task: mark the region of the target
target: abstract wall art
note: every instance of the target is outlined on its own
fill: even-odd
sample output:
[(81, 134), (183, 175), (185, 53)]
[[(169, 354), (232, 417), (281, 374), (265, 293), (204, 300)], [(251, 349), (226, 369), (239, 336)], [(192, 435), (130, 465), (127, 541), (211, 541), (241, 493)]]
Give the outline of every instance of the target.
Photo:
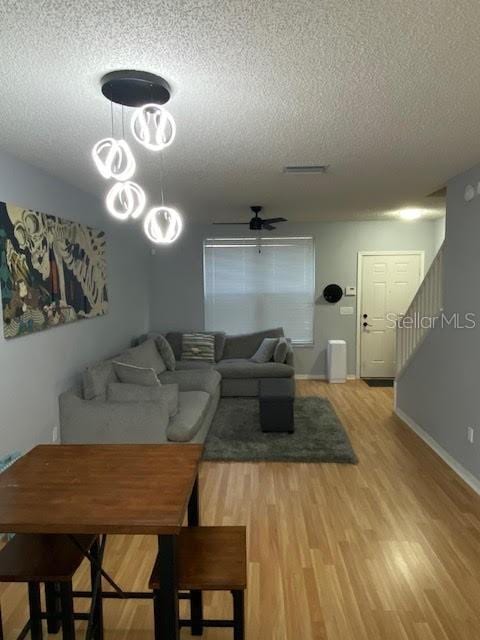
[(83, 319), (107, 314), (108, 302), (106, 276), (106, 244), (104, 232), (47, 214), (0, 202), (0, 282), (2, 302), (4, 338), (12, 338)]

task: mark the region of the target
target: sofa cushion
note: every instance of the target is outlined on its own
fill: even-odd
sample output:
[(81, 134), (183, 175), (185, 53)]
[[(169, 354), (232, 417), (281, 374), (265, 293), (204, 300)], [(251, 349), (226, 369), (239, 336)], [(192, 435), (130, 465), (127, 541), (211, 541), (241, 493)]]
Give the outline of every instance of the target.
[(163, 335), (158, 335), (155, 339), (156, 346), (165, 365), (168, 370), (174, 371), (176, 366), (175, 355), (169, 343)]
[(174, 384), (153, 386), (146, 386), (134, 384), (113, 382), (108, 385), (107, 396), (107, 401), (124, 403), (137, 402), (154, 402), (167, 404), (168, 412), (170, 417), (174, 416), (178, 410), (178, 385)]
[(215, 338), (212, 334), (189, 333), (184, 333), (182, 339), (182, 353), (181, 360), (190, 360), (211, 362), (211, 363), (215, 362), (214, 352), (215, 342)]
[(100, 399), (105, 399), (106, 397), (107, 387), (109, 383), (118, 381), (113, 365), (113, 360), (109, 360), (101, 361), (87, 368), (83, 374), (83, 394), (85, 400)]
[(167, 430), (167, 439), (174, 442), (188, 442), (194, 437), (201, 427), (203, 419), (207, 411), (210, 398), (209, 394), (203, 391), (188, 391), (179, 393), (179, 405), (177, 414), (170, 420)]
[(156, 373), (153, 368), (146, 368), (115, 361), (113, 364), (114, 370), (121, 383), (140, 385), (148, 387), (155, 387), (160, 385)]
[(286, 360), (287, 354), (289, 350), (290, 346), (286, 338), (280, 338), (277, 343), (274, 352), (273, 358), (274, 362), (280, 363), (284, 363)]
[(161, 356), (154, 340), (151, 338), (141, 344), (126, 351), (116, 358), (116, 361), (136, 366), (137, 367), (153, 369), (158, 374), (166, 370), (166, 366)]
[(223, 359), (251, 358), (259, 348), (264, 338), (277, 338), (284, 337), (284, 332), (282, 328), (276, 328), (268, 330), (254, 333), (227, 336), (226, 339), (223, 355)]
[[(223, 358), (223, 354), (226, 338), (225, 332), (219, 332), (213, 331), (209, 332), (195, 331), (195, 333), (214, 335), (215, 339), (215, 361), (217, 362)], [(182, 342), (183, 332), (169, 332), (165, 336), (171, 346), (177, 361), (181, 360), (182, 352)]]
[(177, 370), (173, 372), (166, 371), (158, 377), (162, 385), (169, 384), (178, 384), (180, 392), (189, 391), (203, 391), (213, 395), (216, 391), (221, 381), (221, 377), (217, 370), (211, 369), (204, 370)]
[(179, 392), (179, 388), (178, 384), (167, 384), (165, 385), (161, 385), (159, 389), (161, 401), (166, 402), (168, 407), (169, 417), (172, 417), (176, 415), (178, 411), (179, 401), (178, 402)]
[(258, 363), (265, 363), (271, 361), (273, 358), (274, 352), (278, 342), (278, 338), (264, 338), (262, 342), (259, 347), (255, 353), (251, 358), (252, 361)]
[(176, 362), (176, 370), (206, 370), (215, 368), (216, 363), (209, 362), (200, 360), (181, 360)]
[(222, 378), (236, 379), (257, 378), (273, 378), (292, 377), (294, 374), (294, 369), (288, 365), (274, 362), (258, 363), (253, 362), (249, 359), (230, 359), (222, 361), (216, 365), (217, 371), (221, 374)]

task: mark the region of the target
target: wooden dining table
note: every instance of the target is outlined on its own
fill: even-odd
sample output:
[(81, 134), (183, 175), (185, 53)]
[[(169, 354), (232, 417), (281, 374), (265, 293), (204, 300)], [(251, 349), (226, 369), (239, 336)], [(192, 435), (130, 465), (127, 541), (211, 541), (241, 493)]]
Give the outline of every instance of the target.
[[(84, 552), (91, 562), (95, 585), (91, 594), (92, 601), (87, 636), (100, 640), (103, 636), (101, 575), (110, 580), (120, 594), (124, 593), (105, 572), (101, 562), (107, 534), (154, 535), (158, 537), (158, 561), (161, 574), (161, 608), (163, 613), (155, 630), (155, 637), (164, 640), (179, 640), (179, 600), (177, 580), (177, 545), (178, 535), (187, 515), (189, 527), (199, 525), (198, 472), (203, 450), (202, 444), (126, 445), (38, 445), (0, 475), (0, 533), (32, 533), (69, 534), (74, 542), (76, 534), (96, 534), (102, 538), (102, 544), (97, 545), (99, 552), (94, 555)], [(193, 626), (201, 629), (202, 610), (201, 593), (195, 591), (191, 596)], [(125, 592), (125, 597), (135, 597), (132, 592)]]

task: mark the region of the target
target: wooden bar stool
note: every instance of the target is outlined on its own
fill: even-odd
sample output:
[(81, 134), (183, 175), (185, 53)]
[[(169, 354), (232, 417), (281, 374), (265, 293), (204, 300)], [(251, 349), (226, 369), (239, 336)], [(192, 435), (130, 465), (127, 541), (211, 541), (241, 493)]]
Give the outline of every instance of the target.
[[(198, 614), (191, 606), (191, 615), (189, 620), (180, 620), (180, 626), (188, 626), (195, 630), (195, 635), (201, 635), (204, 627), (219, 627), (234, 628), (234, 640), (245, 640), (244, 623), (244, 592), (246, 588), (246, 527), (201, 527), (184, 527), (179, 535), (178, 546), (178, 579), (179, 591), (197, 592), (202, 591), (231, 591), (233, 598), (233, 620), (217, 620), (195, 619)], [(158, 638), (158, 621), (162, 614), (159, 604), (158, 590), (160, 586), (161, 578), (156, 561), (149, 583), (154, 595), (155, 638)], [(191, 595), (187, 597), (193, 605)]]
[[(58, 633), (61, 624), (63, 638), (70, 640), (75, 638), (72, 580), (75, 573), (84, 559), (83, 553), (67, 535), (38, 534), (17, 534), (0, 552), (0, 582), (27, 583), (30, 617), (18, 638), (24, 638), (30, 630), (31, 640), (43, 640), (42, 620), (47, 619), (48, 633)], [(75, 537), (83, 549), (90, 550), (96, 542), (96, 535), (80, 535)], [(41, 610), (40, 586), (43, 582), (45, 586), (47, 612)], [(4, 634), (0, 629), (0, 638)]]

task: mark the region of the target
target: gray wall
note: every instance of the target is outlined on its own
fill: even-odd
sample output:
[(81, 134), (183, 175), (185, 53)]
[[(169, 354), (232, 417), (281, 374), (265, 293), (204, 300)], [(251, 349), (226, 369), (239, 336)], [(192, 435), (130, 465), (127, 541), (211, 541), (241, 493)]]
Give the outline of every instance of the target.
[[(479, 248), (480, 230), (480, 195), (468, 203), (463, 202), (464, 189), (467, 184), (477, 185), (480, 180), (480, 165), (451, 180), (448, 185), (446, 234), (444, 261), (444, 312), (447, 317), (456, 312), (462, 317), (466, 313), (476, 313), (477, 328), (469, 330), (450, 327), (437, 328), (430, 332), (397, 384), (397, 406), (424, 430), (455, 459), (480, 480), (480, 422), (479, 413), (480, 313), (480, 252)], [(466, 431), (468, 426), (475, 427), (475, 440), (472, 445), (467, 442)]]
[[(297, 372), (301, 374), (325, 375), (325, 352), (327, 339), (346, 339), (348, 347), (348, 372), (355, 375), (356, 339), (356, 298), (343, 298), (339, 305), (327, 305), (320, 296), (325, 285), (336, 281), (343, 287), (356, 284), (358, 251), (389, 250), (425, 250), (425, 267), (428, 267), (438, 247), (442, 230), (442, 221), (412, 222), (373, 221), (369, 222), (330, 222), (285, 224), (278, 231), (278, 235), (313, 235), (315, 239), (316, 261), (316, 286), (315, 337), (314, 346), (296, 348)], [(204, 325), (203, 286), (203, 241), (206, 237), (245, 236), (245, 230), (232, 231), (233, 227), (217, 228), (207, 225), (187, 224), (180, 240), (173, 245), (156, 253), (152, 258), (151, 274), (151, 328), (155, 330), (166, 330), (174, 328), (181, 330), (202, 329)], [(354, 316), (340, 316), (339, 306), (354, 306)]]
[(144, 332), (148, 325), (148, 279), (149, 255), (140, 233), (134, 234), (118, 223), (110, 223), (100, 201), (50, 177), (42, 172), (7, 155), (0, 154), (0, 200), (17, 204), (88, 224), (105, 230), (107, 234), (109, 313), (103, 317), (78, 322), (31, 335), (8, 340), (0, 336), (0, 456), (15, 449), (24, 451), (38, 442), (51, 442), (53, 427), (58, 426), (57, 396), (72, 383), (85, 365), (123, 348), (130, 343), (133, 336)]

